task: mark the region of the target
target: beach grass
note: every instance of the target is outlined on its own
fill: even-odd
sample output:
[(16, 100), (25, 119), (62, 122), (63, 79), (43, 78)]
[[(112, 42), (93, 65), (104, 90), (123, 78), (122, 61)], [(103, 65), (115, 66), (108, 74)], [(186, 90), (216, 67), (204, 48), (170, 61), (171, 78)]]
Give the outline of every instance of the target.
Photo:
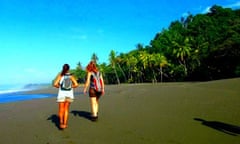
[[(101, 144), (196, 144), (240, 144), (240, 78), (205, 82), (162, 83), (152, 84), (132, 84), (110, 85), (106, 85), (106, 93), (100, 100), (99, 120), (93, 123), (89, 118), (90, 112), (89, 97), (82, 94), (82, 86), (76, 89), (75, 99), (70, 108), (68, 129), (63, 130), (59, 130), (58, 125), (58, 105), (55, 97), (19, 102), (0, 104), (0, 114), (1, 132), (0, 130), (1, 143), (18, 144), (20, 143), (25, 144)], [(57, 93), (57, 89), (53, 88), (48, 88), (29, 92), (27, 93)]]

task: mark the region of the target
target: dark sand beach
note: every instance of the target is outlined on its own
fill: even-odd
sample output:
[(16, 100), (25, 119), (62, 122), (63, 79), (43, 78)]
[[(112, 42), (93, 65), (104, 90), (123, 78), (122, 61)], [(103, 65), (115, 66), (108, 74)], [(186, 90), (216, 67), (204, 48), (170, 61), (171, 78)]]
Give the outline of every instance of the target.
[[(142, 84), (134, 84), (112, 85), (106, 86), (106, 94), (100, 99), (100, 105), (99, 120), (95, 122), (90, 121), (88, 116), (90, 111), (88, 96), (82, 95), (82, 86), (76, 89), (75, 99), (70, 108), (69, 122), (67, 130), (59, 130), (57, 126), (58, 120), (57, 116), (58, 110), (58, 105), (55, 97), (18, 102), (10, 103), (0, 104), (0, 121), (1, 125), (0, 138), (1, 143), (6, 144), (240, 144), (240, 78), (236, 79), (231, 79), (205, 82)], [(29, 93), (57, 93), (57, 89), (53, 88), (44, 89), (28, 92)]]

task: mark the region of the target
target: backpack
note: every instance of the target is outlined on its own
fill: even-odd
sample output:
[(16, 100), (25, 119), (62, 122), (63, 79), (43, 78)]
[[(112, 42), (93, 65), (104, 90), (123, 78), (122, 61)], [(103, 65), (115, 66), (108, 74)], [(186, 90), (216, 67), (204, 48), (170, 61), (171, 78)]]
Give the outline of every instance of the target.
[(71, 90), (72, 88), (72, 82), (70, 78), (70, 74), (65, 74), (62, 78), (60, 82), (61, 91), (62, 90)]
[(94, 72), (92, 73), (93, 79), (92, 80), (94, 89), (98, 92), (102, 92), (103, 87), (103, 83), (101, 78), (100, 77), (100, 73), (99, 72), (95, 73)]

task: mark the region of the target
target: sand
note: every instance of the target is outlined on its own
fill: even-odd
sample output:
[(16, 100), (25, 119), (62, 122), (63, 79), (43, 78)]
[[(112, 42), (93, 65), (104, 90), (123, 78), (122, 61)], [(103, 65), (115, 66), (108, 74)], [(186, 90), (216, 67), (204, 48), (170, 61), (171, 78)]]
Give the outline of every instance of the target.
[[(169, 83), (147, 84), (133, 84), (111, 85), (106, 85), (106, 93), (100, 100), (99, 120), (95, 122), (90, 121), (88, 117), (90, 110), (89, 100), (88, 96), (82, 94), (82, 86), (76, 89), (75, 99), (70, 108), (68, 128), (64, 130), (59, 130), (57, 126), (58, 120), (57, 116), (58, 106), (55, 97), (3, 104), (0, 104), (0, 121), (1, 125), (0, 138), (1, 143), (8, 144), (136, 144), (232, 144), (240, 144), (240, 78), (237, 79), (231, 79), (208, 82), (186, 83)], [(30, 93), (57, 93), (57, 89), (53, 88), (48, 88), (29, 92)]]

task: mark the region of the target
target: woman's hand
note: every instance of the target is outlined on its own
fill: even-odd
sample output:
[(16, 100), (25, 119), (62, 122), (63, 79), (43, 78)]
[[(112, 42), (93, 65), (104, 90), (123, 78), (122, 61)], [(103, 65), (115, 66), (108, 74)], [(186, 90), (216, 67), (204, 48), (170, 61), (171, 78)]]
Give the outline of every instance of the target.
[(59, 82), (60, 82), (61, 77), (62, 76), (58, 75), (54, 82), (53, 86), (57, 88), (61, 87), (60, 86)]
[(87, 93), (87, 88), (84, 88), (83, 92), (85, 96)]
[(60, 87), (59, 84), (54, 84), (55, 89), (56, 88), (59, 88)]
[(105, 90), (103, 88), (101, 96), (102, 94), (102, 97), (105, 93)]

